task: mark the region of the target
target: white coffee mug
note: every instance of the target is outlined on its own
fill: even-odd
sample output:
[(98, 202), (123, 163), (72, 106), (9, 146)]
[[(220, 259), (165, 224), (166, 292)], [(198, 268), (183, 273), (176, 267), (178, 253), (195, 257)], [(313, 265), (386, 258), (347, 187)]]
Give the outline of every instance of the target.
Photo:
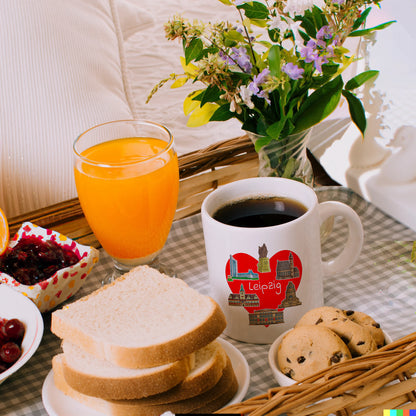
[[(363, 228), (359, 217), (353, 209), (343, 203), (332, 201), (320, 203), (313, 189), (299, 182), (289, 179), (266, 177), (258, 177), (232, 182), (217, 189), (207, 196), (202, 205), (201, 212), (208, 266), (211, 295), (219, 304), (227, 319), (226, 335), (241, 341), (255, 343), (271, 343), (282, 333), (295, 325), (302, 315), (309, 310), (323, 305), (323, 275), (330, 275), (344, 271), (355, 262), (361, 251), (363, 240)], [(233, 202), (267, 197), (287, 198), (300, 202), (306, 210), (301, 216), (282, 224), (250, 228), (252, 227), (229, 225), (213, 218), (219, 209)], [(349, 235), (343, 251), (334, 259), (327, 261), (322, 261), (321, 248), (320, 226), (330, 216), (342, 216), (347, 222)]]

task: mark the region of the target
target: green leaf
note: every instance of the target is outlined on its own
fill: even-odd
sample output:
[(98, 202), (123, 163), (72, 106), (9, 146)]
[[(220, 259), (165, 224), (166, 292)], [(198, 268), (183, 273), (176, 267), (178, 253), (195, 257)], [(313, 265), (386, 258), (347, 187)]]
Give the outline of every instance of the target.
[(210, 85), (212, 86), (208, 86), (205, 90), (201, 92), (201, 94), (196, 95), (193, 99), (201, 102), (201, 107), (205, 104), (209, 102), (215, 102), (220, 99), (219, 98), (222, 93), (218, 87), (214, 85)]
[(260, 136), (256, 141), (254, 145), (255, 147), (255, 151), (257, 152), (263, 147), (269, 144), (272, 140), (272, 138), (268, 136)]
[(251, 24), (256, 26), (259, 27), (263, 28), (267, 27), (267, 21), (263, 19), (249, 19)]
[(310, 40), (310, 36), (308, 34), (301, 30), (298, 30), (298, 32), (301, 36), (305, 43), (305, 44)]
[(273, 45), (269, 50), (267, 60), (269, 64), (269, 66), (270, 72), (272, 76), (280, 77), (281, 70), (280, 69), (280, 47), (277, 45)]
[(352, 29), (355, 30), (357, 30), (365, 21), (371, 10), (371, 7), (368, 7), (368, 8), (364, 10), (359, 18), (357, 18), (353, 25)]
[(193, 60), (199, 57), (199, 56), (203, 50), (203, 44), (202, 40), (198, 38), (194, 38), (186, 48), (185, 46), (185, 60), (186, 64), (188, 64)]
[(365, 111), (363, 106), (360, 100), (353, 94), (346, 90), (342, 90), (342, 94), (347, 100), (352, 121), (354, 122), (361, 132), (364, 137), (366, 126), (366, 122)]
[(293, 132), (294, 133), (307, 129), (318, 123), (334, 111), (338, 104), (340, 99), (343, 86), (343, 82), (341, 74), (334, 79), (315, 91), (304, 101), (299, 110), (295, 115), (294, 120), (295, 128)]
[(316, 29), (313, 20), (305, 16), (305, 17), (302, 18), (302, 22), (301, 27), (303, 27), (308, 35), (313, 38), (317, 37), (316, 36)]
[(223, 33), (225, 39), (238, 42), (244, 42), (245, 40), (244, 36), (238, 31), (233, 29), (231, 30), (226, 31)]
[(211, 46), (212, 47), (208, 47), (202, 50), (198, 57), (195, 58), (194, 61), (198, 61), (209, 55), (207, 54), (214, 54), (218, 53), (219, 49), (217, 47)]
[(354, 31), (349, 34), (349, 37), (357, 37), (366, 35), (375, 31), (384, 29), (397, 21), (395, 20), (393, 20), (367, 29), (357, 30)]
[(226, 5), (233, 5), (233, 1), (232, 3), (231, 0), (219, 0), (220, 2)]
[(378, 76), (379, 72), (380, 71), (374, 70), (368, 70), (357, 75), (351, 79), (346, 83), (345, 88), (347, 90), (352, 90), (359, 87), (369, 80), (373, 78)]
[(253, 1), (252, 2), (244, 3), (236, 7), (239, 9), (243, 9), (245, 13), (245, 16), (250, 19), (261, 19), (263, 20), (269, 17), (269, 11), (267, 7), (263, 4), (259, 2)]
[(231, 112), (230, 109), (230, 105), (231, 104), (227, 103), (217, 108), (217, 109), (212, 115), (210, 119), (210, 121), (225, 121), (230, 119), (234, 117), (236, 113)]
[(267, 130), (267, 132), (268, 136), (272, 138), (277, 140), (278, 139), (283, 128), (285, 124), (286, 119), (282, 119), (277, 122), (271, 125)]
[(321, 9), (315, 5), (314, 5), (312, 9), (312, 14), (316, 24), (316, 27), (320, 28), (328, 24), (328, 22), (325, 16), (325, 15)]

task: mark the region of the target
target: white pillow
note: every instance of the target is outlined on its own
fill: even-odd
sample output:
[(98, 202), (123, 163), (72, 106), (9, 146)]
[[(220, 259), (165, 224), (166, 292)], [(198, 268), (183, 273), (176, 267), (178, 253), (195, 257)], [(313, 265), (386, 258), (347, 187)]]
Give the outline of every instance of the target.
[[(131, 118), (136, 115), (128, 83), (122, 43), (123, 36), (118, 19), (118, 4), (113, 0), (1, 0), (0, 5), (0, 60), (1, 64), (0, 77), (0, 206), (9, 217), (65, 200), (76, 196), (72, 165), (72, 145), (77, 136), (91, 126), (110, 120)], [(123, 15), (126, 36), (132, 33), (134, 26), (128, 13)], [(123, 13), (129, 8), (120, 8)]]

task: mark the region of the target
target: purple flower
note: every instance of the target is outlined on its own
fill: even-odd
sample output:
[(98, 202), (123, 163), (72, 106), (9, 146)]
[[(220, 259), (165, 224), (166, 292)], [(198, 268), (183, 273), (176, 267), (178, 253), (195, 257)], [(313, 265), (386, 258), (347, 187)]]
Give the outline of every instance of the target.
[(335, 4), (341, 5), (345, 3), (345, 0), (333, 0), (332, 3)]
[(306, 63), (310, 63), (314, 61), (318, 56), (318, 53), (316, 49), (316, 43), (312, 39), (307, 42), (307, 44), (300, 52), (301, 57), (304, 58)]
[(325, 39), (331, 39), (333, 35), (332, 29), (327, 25), (324, 25), (326, 26), (321, 27), (317, 33), (316, 37), (320, 40)]
[(282, 69), (291, 79), (296, 80), (302, 78), (302, 73), (303, 75), (304, 69), (302, 68), (300, 68), (296, 65), (290, 62), (282, 66)]
[(232, 52), (230, 56), (232, 63), (237, 64), (244, 72), (249, 73), (251, 72), (252, 68), (252, 64), (251, 64), (249, 55), (247, 53), (246, 49), (242, 47), (238, 48), (232, 48)]
[(318, 56), (316, 60), (314, 61), (314, 65), (317, 71), (322, 73), (322, 64), (328, 63), (328, 60), (326, 56)]
[(260, 98), (264, 98), (267, 102), (269, 102), (267, 93), (264, 90), (260, 90), (260, 85), (265, 83), (270, 73), (270, 69), (266, 68), (258, 74), (253, 77), (253, 81), (248, 85), (247, 89), (254, 95)]
[(270, 70), (268, 68), (264, 68), (259, 74), (254, 76), (253, 81), (255, 84), (259, 85), (265, 83), (267, 78), (270, 74)]

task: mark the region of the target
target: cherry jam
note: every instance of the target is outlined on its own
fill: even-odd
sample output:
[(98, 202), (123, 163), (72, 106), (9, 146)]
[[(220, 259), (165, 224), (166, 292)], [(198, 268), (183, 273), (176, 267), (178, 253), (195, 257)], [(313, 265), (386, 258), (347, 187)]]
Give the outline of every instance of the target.
[(53, 240), (43, 240), (35, 236), (23, 236), (13, 248), (9, 247), (6, 251), (0, 258), (0, 271), (6, 273), (11, 276), (20, 283), (26, 285), (33, 285), (43, 281), (54, 275), (56, 271), (77, 263), (81, 259), (72, 250), (62, 247)]

